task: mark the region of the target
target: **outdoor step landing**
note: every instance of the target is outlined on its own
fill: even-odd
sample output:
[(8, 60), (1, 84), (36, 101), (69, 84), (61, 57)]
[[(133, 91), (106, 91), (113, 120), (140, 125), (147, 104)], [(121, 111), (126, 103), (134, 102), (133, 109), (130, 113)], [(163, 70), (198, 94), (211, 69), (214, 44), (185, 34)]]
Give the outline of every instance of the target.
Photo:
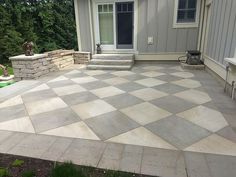
[(110, 59), (108, 60), (107, 58), (106, 60), (100, 59), (92, 59), (89, 64), (94, 65), (132, 65), (134, 61), (131, 59), (114, 60)]
[(133, 60), (134, 58), (134, 54), (96, 54), (92, 56), (93, 59), (97, 59), (110, 60), (128, 60), (126, 59), (130, 60)]

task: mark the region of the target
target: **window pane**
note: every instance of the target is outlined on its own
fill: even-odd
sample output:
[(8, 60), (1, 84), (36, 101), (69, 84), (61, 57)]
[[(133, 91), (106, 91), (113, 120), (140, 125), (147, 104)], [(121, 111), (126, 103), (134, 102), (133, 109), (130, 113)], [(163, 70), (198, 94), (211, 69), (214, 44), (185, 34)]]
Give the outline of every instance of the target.
[(130, 3), (128, 5), (128, 11), (131, 12), (133, 11), (133, 5), (134, 4)]
[(192, 8), (195, 9), (196, 7), (196, 0), (188, 0), (188, 8)]
[(184, 22), (185, 21), (186, 11), (182, 10), (183, 11), (178, 11), (178, 17), (177, 15), (178, 19), (177, 17), (177, 22)]
[(114, 44), (114, 37), (113, 20), (113, 13), (99, 13), (99, 23), (100, 39), (100, 43), (103, 44)]
[(178, 10), (179, 9), (185, 9), (186, 8), (187, 0), (179, 0)]
[(119, 12), (123, 11), (121, 9), (121, 4), (117, 4), (117, 11)]
[(108, 5), (103, 5), (103, 12), (108, 12)]
[(98, 5), (98, 12), (102, 12), (102, 5)]
[(123, 4), (123, 12), (126, 12), (128, 8), (127, 9), (127, 4)]
[(113, 5), (111, 3), (109, 6), (109, 12), (113, 12)]
[(189, 21), (190, 22), (194, 22), (195, 20), (195, 10), (189, 10), (187, 13), (187, 17)]

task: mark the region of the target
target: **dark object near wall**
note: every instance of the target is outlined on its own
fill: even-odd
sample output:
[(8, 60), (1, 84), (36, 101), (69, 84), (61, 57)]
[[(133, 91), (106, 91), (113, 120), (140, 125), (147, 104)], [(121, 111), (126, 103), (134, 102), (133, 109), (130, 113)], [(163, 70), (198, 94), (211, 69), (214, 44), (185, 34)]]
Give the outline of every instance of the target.
[(102, 50), (101, 49), (101, 44), (96, 44), (97, 48), (97, 54), (101, 54)]
[(201, 52), (196, 50), (190, 50), (188, 51), (187, 52), (187, 56), (186, 63), (190, 65), (198, 65), (202, 64), (200, 57), (201, 57)]
[(22, 46), (25, 54), (25, 56), (33, 56), (34, 55), (33, 48), (34, 44), (35, 43), (26, 41)]

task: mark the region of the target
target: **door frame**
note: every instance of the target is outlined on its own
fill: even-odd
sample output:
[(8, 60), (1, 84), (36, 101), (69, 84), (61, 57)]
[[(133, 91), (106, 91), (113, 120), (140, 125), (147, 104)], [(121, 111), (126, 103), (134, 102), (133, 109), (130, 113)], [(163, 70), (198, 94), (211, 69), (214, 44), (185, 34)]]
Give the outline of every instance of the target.
[[(113, 18), (114, 40), (114, 44), (112, 45), (102, 45), (101, 47), (103, 51), (113, 51), (117, 52), (122, 51), (136, 53), (137, 49), (137, 45), (138, 21), (138, 1), (136, 0), (92, 0), (93, 12), (93, 18), (94, 30), (93, 28), (94, 34), (94, 40), (95, 44), (94, 45), (96, 49), (96, 43), (100, 43), (99, 21), (98, 16), (98, 5), (101, 4), (113, 4)], [(133, 30), (133, 48), (131, 49), (118, 49), (117, 46), (117, 38), (116, 19), (116, 3), (118, 2), (133, 2), (134, 4), (134, 18), (133, 23), (134, 27)]]

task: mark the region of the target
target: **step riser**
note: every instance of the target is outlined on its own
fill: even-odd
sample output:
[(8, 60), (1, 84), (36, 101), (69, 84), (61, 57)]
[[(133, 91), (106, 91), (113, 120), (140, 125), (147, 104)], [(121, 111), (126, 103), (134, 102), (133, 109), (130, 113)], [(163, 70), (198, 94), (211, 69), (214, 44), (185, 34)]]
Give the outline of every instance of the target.
[(109, 56), (103, 55), (93, 55), (92, 58), (95, 59), (110, 60), (133, 60), (134, 58), (134, 56), (132, 55), (119, 56), (115, 55), (117, 56), (107, 55)]
[(88, 63), (91, 65), (132, 65), (133, 63), (133, 61), (126, 61), (128, 62), (120, 61), (116, 61), (118, 62), (112, 61), (94, 61), (92, 60)]
[(89, 65), (88, 64), (87, 69), (92, 70), (131, 70), (132, 66), (109, 66), (105, 65), (107, 66), (101, 65)]

